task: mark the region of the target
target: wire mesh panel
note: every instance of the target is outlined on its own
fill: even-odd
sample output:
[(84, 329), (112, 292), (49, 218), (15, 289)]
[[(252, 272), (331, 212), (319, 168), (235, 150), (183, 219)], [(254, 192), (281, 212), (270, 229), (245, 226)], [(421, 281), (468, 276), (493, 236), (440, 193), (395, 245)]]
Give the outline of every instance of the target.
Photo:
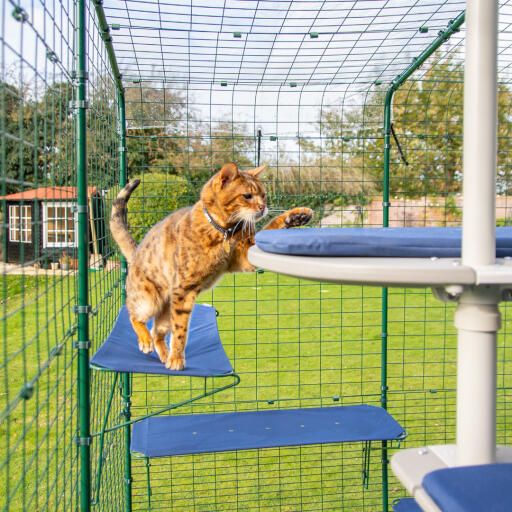
[[(136, 242), (167, 213), (197, 202), (202, 185), (226, 162), (235, 161), (243, 170), (268, 162), (264, 177), (271, 217), (298, 205), (314, 208), (313, 225), (322, 227), (457, 226), (462, 222), (462, 123), (464, 38), (462, 1), (282, 2), (131, 1), (3, 3), (1, 16), (2, 74), (0, 85), (1, 120), (2, 320), (0, 463), (2, 510), (367, 510), (382, 510), (406, 492), (391, 474), (387, 483), (387, 460), (398, 445), (372, 442), (265, 448), (149, 459), (129, 451), (130, 428), (122, 425), (181, 402), (166, 415), (253, 411), (366, 404), (385, 407), (408, 431), (406, 447), (455, 442), (456, 333), (453, 324), (454, 306), (437, 301), (429, 290), (372, 288), (311, 282), (265, 272), (225, 276), (216, 287), (197, 298), (217, 308), (220, 339), (241, 383), (217, 393), (225, 378), (171, 377), (92, 370), (78, 400), (80, 351), (95, 351), (108, 335), (123, 304), (124, 264), (107, 228), (112, 201), (127, 179), (142, 179), (130, 200), (127, 220)], [(510, 6), (507, 0), (500, 5), (497, 225), (510, 225), (509, 175), (510, 141)], [(503, 328), (498, 339), (498, 442), (510, 444), (510, 312), (503, 306)], [(384, 128), (388, 93), (394, 87), (389, 128)], [(90, 413), (86, 438), (80, 420)], [(85, 183), (85, 201), (79, 202), (79, 190)], [(79, 138), (80, 115), (86, 137)]]
[(73, 174), (75, 137), (69, 104), (73, 98), (71, 71), (73, 60), (73, 2), (52, 3), (40, 2), (18, 4), (4, 1), (1, 10), (1, 69), (0, 88), (1, 116), (0, 185), (2, 229), (1, 306), (2, 355), (0, 359), (1, 391), (0, 434), (0, 507), (4, 510), (71, 510), (77, 505), (76, 450), (73, 441), (77, 422), (75, 352), (72, 344), (76, 327), (76, 319), (71, 307), (75, 304), (76, 273), (68, 268), (74, 260), (77, 241), (74, 230), (73, 206), (76, 202), (76, 189)]
[[(78, 75), (76, 65), (76, 2), (24, 2), (20, 4), (2, 1), (1, 28), (1, 147), (2, 283), (1, 432), (1, 476), (0, 505), (3, 510), (72, 510), (79, 508), (78, 424), (77, 341), (81, 341), (77, 330), (78, 278), (78, 251), (81, 244), (91, 255), (90, 288), (88, 292), (94, 315), (90, 321), (94, 340), (104, 337), (115, 319), (121, 296), (119, 262), (115, 258), (105, 225), (106, 191), (119, 185), (119, 158), (117, 132), (117, 98), (103, 42), (95, 25), (95, 12), (88, 11), (88, 105), (80, 104), (75, 93)], [(78, 229), (78, 198), (76, 164), (77, 137), (75, 128), (77, 109), (87, 107), (88, 150), (87, 225), (86, 239), (80, 240)], [(91, 391), (93, 398), (92, 428), (99, 431), (113, 375), (92, 380)], [(112, 470), (103, 482), (112, 485), (107, 502), (118, 510), (124, 501), (123, 470)], [(123, 466), (122, 450), (112, 441), (108, 455), (109, 460), (122, 460), (113, 467)], [(93, 458), (93, 472), (99, 463)], [(106, 503), (104, 494), (99, 503)]]

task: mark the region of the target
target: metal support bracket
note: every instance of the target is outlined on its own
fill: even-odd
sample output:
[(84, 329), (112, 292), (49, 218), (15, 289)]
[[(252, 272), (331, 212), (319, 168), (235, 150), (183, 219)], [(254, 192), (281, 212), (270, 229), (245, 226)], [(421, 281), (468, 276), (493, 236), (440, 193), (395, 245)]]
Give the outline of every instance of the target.
[(75, 443), (79, 446), (90, 446), (90, 445), (92, 441), (92, 437), (75, 437), (74, 439)]
[(74, 100), (69, 102), (69, 107), (71, 110), (84, 109), (88, 109), (89, 107), (88, 102), (85, 100)]
[(436, 299), (444, 303), (457, 302), (459, 297), (463, 292), (465, 288), (461, 285), (447, 285), (449, 286), (432, 287), (432, 292)]
[(28, 20), (28, 15), (26, 11), (21, 7), (19, 6), (15, 6), (12, 12), (12, 15), (15, 20), (20, 22), (23, 23)]
[(76, 314), (89, 314), (91, 311), (91, 306), (89, 305), (79, 305), (77, 306), (73, 306), (72, 308), (72, 312)]
[(73, 342), (73, 348), (78, 349), (83, 349), (87, 350), (88, 349), (91, 347), (91, 341), (89, 340), (85, 341), (77, 341)]
[(80, 213), (84, 213), (88, 214), (89, 211), (88, 206), (89, 205), (72, 205), (71, 207), (71, 211), (73, 212)]
[(371, 441), (365, 441), (363, 445), (362, 478), (362, 482), (364, 489), (368, 489), (369, 485), (370, 471), (370, 461)]
[(112, 38), (110, 34), (109, 30), (103, 30), (105, 31), (101, 31), (101, 36), (104, 42), (111, 42), (112, 40)]
[(89, 76), (88, 72), (84, 70), (78, 70), (76, 71), (72, 71), (70, 77), (74, 80), (79, 79), (88, 80)]

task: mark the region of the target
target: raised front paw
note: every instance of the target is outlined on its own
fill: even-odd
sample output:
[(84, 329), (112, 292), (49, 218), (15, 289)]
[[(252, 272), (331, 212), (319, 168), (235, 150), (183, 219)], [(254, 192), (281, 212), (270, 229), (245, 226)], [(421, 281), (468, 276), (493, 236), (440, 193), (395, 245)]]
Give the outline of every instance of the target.
[(313, 215), (313, 211), (309, 208), (303, 207), (299, 207), (293, 209), (288, 212), (286, 217), (284, 221), (286, 228), (301, 226), (307, 224), (311, 219)]
[(170, 354), (168, 358), (165, 365), (167, 369), (180, 371), (184, 369), (185, 367), (185, 359), (183, 358), (174, 357)]

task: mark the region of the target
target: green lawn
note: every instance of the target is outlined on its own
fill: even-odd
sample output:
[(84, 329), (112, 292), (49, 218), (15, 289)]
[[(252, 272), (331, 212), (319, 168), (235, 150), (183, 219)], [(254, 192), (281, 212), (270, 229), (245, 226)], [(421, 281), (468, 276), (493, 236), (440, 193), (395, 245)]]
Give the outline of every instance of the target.
[[(197, 301), (213, 304), (219, 312), (218, 323), (223, 345), (241, 381), (238, 386), (177, 410), (177, 414), (366, 403), (379, 405), (381, 366), (381, 289), (313, 283), (267, 273), (227, 276), (214, 290), (203, 294)], [(72, 440), (76, 433), (76, 387), (75, 354), (71, 344), (74, 334), (75, 276), (3, 276), (3, 352), (0, 372), (3, 421), (0, 425), (0, 504), (11, 498), (8, 510), (71, 510), (77, 501), (77, 450)], [(361, 487), (362, 444), (296, 447), (151, 460), (152, 510), (340, 510), (379, 510), (381, 495), (378, 446), (373, 446), (371, 479), (367, 490)], [(399, 290), (389, 292), (388, 360), (389, 411), (408, 429), (410, 446), (433, 442), (450, 442), (454, 439), (455, 336), (452, 305), (439, 304), (427, 290)], [(196, 378), (134, 376), (132, 402), (135, 417), (203, 392), (204, 380)], [(107, 334), (121, 305), (119, 271), (89, 273), (93, 313), (90, 326), (91, 338), (96, 347)], [(123, 487), (123, 431), (107, 435), (100, 508), (114, 511), (121, 508)], [(499, 442), (509, 442), (507, 420), (511, 371), (506, 337), (499, 335), (499, 388)], [(91, 372), (92, 430), (100, 430), (114, 376), (103, 372)], [(134, 510), (148, 510), (145, 460), (134, 459)], [(108, 425), (120, 422), (121, 399), (116, 391)], [(401, 486), (391, 477), (390, 498), (402, 495)], [(98, 441), (93, 442), (93, 470), (97, 467)], [(510, 330), (509, 314), (504, 313), (504, 333)], [(209, 389), (225, 379), (207, 380)], [(25, 384), (33, 383), (32, 395)]]

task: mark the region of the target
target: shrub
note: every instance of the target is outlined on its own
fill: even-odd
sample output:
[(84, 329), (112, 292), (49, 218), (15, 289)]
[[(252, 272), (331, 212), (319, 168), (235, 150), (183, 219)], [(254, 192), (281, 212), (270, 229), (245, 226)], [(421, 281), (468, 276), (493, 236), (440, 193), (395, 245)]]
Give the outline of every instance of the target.
[[(188, 194), (188, 183), (186, 179), (178, 176), (161, 173), (147, 173), (142, 176), (131, 177), (141, 179), (141, 183), (133, 193), (129, 201), (127, 219), (130, 232), (136, 241), (140, 242), (148, 230), (155, 224), (174, 211), (189, 203)], [(110, 212), (111, 202), (116, 196), (119, 189), (115, 188), (110, 190), (108, 194), (107, 205)]]

